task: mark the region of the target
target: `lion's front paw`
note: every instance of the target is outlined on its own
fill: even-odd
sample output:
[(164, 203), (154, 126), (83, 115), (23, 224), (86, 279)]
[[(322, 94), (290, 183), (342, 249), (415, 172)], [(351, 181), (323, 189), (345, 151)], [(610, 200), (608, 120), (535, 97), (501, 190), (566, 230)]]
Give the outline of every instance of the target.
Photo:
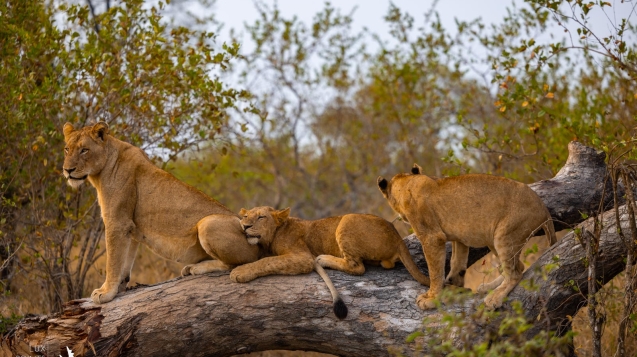
[(489, 288), (488, 283), (483, 283), (479, 285), (476, 291), (479, 293), (487, 293), (489, 291), (488, 286)]
[(494, 310), (502, 306), (504, 299), (507, 296), (497, 291), (495, 291), (486, 296), (484, 301), (485, 305), (488, 310)]
[(328, 259), (328, 255), (323, 255), (325, 254), (321, 255), (320, 255), (315, 258), (316, 263), (317, 263), (323, 267), (326, 267), (326, 262)]
[(104, 286), (100, 287), (102, 288), (96, 289), (92, 292), (91, 297), (92, 301), (97, 304), (101, 304), (109, 302), (113, 300), (116, 295), (118, 291), (118, 287), (116, 285), (116, 288), (111, 290), (107, 290)]
[(477, 292), (480, 293), (485, 293), (495, 289), (499, 287), (502, 283), (504, 279), (505, 278), (501, 275), (491, 282), (482, 284), (477, 288)]
[(118, 287), (118, 293), (125, 292), (127, 288), (127, 285), (130, 280), (130, 278), (128, 275), (126, 278), (121, 281)]
[(436, 308), (436, 301), (435, 297), (431, 297), (429, 296), (429, 292), (426, 292), (428, 293), (420, 294), (417, 298), (417, 304), (421, 310), (428, 310)]
[(230, 279), (235, 282), (239, 283), (243, 283), (248, 282), (255, 279), (256, 278), (251, 272), (251, 271), (244, 266), (240, 266), (233, 269), (230, 274)]
[(190, 264), (192, 265), (187, 265), (182, 268), (181, 272), (181, 276), (184, 277), (190, 275), (195, 275), (195, 274), (192, 270), (192, 269), (194, 265)]
[(445, 284), (452, 285), (458, 287), (464, 287), (464, 277), (462, 276), (457, 275), (451, 276), (451, 275), (447, 277), (445, 281)]

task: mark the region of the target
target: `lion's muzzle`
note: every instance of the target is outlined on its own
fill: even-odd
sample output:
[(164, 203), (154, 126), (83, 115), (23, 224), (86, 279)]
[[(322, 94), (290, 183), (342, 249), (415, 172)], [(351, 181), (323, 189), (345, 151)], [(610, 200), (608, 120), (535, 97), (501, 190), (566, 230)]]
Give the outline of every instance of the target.
[(245, 230), (247, 242), (252, 245), (254, 245), (258, 244), (260, 239), (261, 239), (261, 235), (256, 234), (252, 234), (246, 231)]
[(247, 242), (251, 245), (257, 245), (259, 243), (260, 237), (252, 237), (248, 236), (247, 238)]

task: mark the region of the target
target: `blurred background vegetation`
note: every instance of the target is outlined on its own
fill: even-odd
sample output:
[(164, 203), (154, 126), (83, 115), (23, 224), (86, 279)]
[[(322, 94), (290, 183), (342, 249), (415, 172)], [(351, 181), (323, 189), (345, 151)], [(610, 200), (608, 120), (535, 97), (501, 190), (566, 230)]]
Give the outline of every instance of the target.
[[(104, 249), (102, 224), (93, 189), (86, 185), (74, 192), (62, 178), (63, 145), (61, 127), (67, 120), (81, 126), (100, 120), (108, 122), (113, 135), (143, 148), (157, 164), (236, 211), (259, 205), (291, 207), (293, 215), (309, 219), (354, 212), (373, 213), (392, 221), (394, 215), (376, 188), (376, 176), (404, 172), (416, 161), (429, 175), (440, 176), (474, 172), (502, 175), (528, 183), (552, 177), (566, 161), (568, 141), (577, 140), (604, 151), (627, 146), (629, 160), (637, 158), (630, 145), (637, 137), (637, 76), (635, 3), (530, 0), (509, 5), (508, 15), (495, 25), (458, 21), (454, 29), (443, 28), (434, 3), (424, 17), (389, 4), (384, 20), (389, 26), (389, 35), (353, 29), (354, 12), (327, 3), (309, 24), (283, 15), (275, 4), (255, 1), (260, 18), (224, 39), (215, 34), (223, 23), (211, 16), (188, 13), (191, 2), (214, 10), (214, 2), (191, 0), (146, 3), (140, 0), (34, 1), (9, 0), (0, 3), (0, 217), (0, 284), (3, 321), (29, 313), (58, 312), (65, 301), (84, 297), (103, 280)], [(176, 276), (180, 267), (141, 249), (131, 279), (141, 283), (154, 283)], [(608, 14), (605, 31), (592, 31), (588, 19), (595, 11)], [(608, 288), (623, 289), (621, 277)], [(609, 312), (619, 307), (608, 303)]]

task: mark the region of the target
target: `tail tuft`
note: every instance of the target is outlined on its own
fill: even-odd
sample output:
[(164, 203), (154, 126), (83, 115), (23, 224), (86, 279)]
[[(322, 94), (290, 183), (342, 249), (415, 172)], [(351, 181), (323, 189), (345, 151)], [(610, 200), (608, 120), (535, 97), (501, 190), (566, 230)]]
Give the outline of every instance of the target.
[(340, 297), (334, 302), (333, 309), (334, 313), (338, 319), (342, 319), (341, 320), (346, 318), (348, 314), (348, 308)]

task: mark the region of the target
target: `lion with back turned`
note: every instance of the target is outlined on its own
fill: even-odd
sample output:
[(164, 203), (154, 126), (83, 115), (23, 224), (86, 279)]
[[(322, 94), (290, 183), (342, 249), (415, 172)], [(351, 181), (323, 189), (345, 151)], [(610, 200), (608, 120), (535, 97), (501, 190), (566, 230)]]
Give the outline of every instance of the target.
[(422, 245), (429, 270), (431, 283), (429, 291), (418, 296), (417, 303), (423, 309), (434, 308), (436, 299), (443, 288), (446, 251), (445, 246), (446, 241), (452, 241), (451, 269), (446, 279), (447, 283), (462, 286), (467, 265), (469, 247), (488, 247), (501, 261), (501, 275), (491, 283), (480, 285), (479, 292), (491, 291), (485, 298), (485, 305), (491, 309), (501, 306), (506, 296), (521, 279), (524, 267), (519, 259), (522, 248), (533, 234), (541, 228), (547, 236), (551, 245), (556, 241), (554, 227), (548, 210), (538, 195), (525, 184), (501, 177), (479, 174), (474, 174), (443, 178), (435, 178), (422, 174), (422, 169), (415, 164), (410, 174), (398, 174), (388, 181), (381, 177), (377, 178), (379, 188), (393, 210), (397, 212), (404, 221), (409, 223)]
[(237, 215), (215, 200), (155, 166), (141, 149), (115, 138), (109, 134), (108, 125), (102, 122), (76, 130), (69, 122), (64, 125), (65, 153), (63, 173), (71, 187), (78, 188), (85, 180), (95, 187), (105, 227), (106, 253), (106, 278), (104, 284), (90, 295), (94, 303), (105, 303), (112, 300), (118, 292), (124, 291), (128, 282), (139, 243), (144, 243), (160, 256), (186, 264), (181, 275), (200, 274), (212, 271), (229, 270), (238, 265), (255, 261), (260, 257), (259, 248), (247, 243)]

